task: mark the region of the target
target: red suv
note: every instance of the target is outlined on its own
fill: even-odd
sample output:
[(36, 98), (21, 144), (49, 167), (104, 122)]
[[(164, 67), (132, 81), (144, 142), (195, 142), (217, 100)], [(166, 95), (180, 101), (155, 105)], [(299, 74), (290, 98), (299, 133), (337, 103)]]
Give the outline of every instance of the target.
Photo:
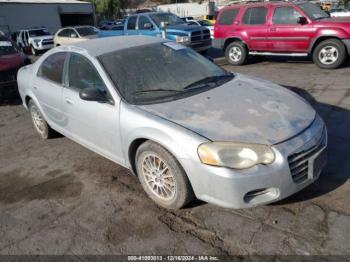
[(336, 68), (342, 65), (350, 53), (350, 18), (342, 17), (332, 18), (317, 6), (311, 3), (305, 2), (286, 3), (284, 2), (277, 2), (273, 3), (260, 3), (236, 5), (231, 5), (220, 10), (215, 26), (214, 33), (214, 47), (223, 49), (228, 62), (233, 65), (241, 65), (245, 63), (249, 55), (271, 55), (294, 56), (307, 56), (311, 55), (315, 64), (322, 68), (331, 69)]

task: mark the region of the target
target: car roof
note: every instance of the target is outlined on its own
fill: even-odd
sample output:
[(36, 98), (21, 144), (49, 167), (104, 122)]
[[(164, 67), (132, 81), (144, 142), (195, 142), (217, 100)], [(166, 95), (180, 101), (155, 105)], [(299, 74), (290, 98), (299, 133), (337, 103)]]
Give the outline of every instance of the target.
[(291, 2), (277, 1), (275, 2), (255, 2), (245, 3), (233, 4), (228, 6), (224, 8), (222, 8), (222, 10), (225, 9), (238, 8), (250, 6), (252, 7), (257, 6), (276, 6), (274, 5), (283, 6), (294, 6), (300, 4), (307, 3), (311, 3), (306, 1)]
[(167, 42), (168, 40), (163, 39), (156, 37), (138, 35), (136, 36), (119, 36), (99, 38), (94, 39), (86, 41), (76, 43), (71, 45), (80, 49), (86, 50), (91, 56), (97, 57), (104, 54), (129, 48), (142, 46), (150, 44)]

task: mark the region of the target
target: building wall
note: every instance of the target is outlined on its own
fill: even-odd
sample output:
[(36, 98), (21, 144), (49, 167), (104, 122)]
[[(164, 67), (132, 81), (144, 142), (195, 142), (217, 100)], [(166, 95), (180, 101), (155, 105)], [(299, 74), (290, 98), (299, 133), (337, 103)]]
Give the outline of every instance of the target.
[(56, 32), (61, 26), (60, 13), (70, 14), (81, 14), (92, 13), (95, 20), (94, 8), (92, 4), (37, 4), (15, 3), (0, 3), (0, 30), (7, 31), (8, 29), (11, 33), (26, 28), (44, 26), (52, 33)]

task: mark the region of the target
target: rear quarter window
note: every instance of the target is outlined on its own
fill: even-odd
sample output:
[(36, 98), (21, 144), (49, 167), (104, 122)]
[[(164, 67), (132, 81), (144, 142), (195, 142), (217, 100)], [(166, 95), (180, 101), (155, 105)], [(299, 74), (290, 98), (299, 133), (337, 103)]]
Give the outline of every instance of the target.
[(51, 55), (44, 60), (40, 66), (38, 71), (37, 76), (51, 81), (60, 84), (62, 84), (62, 80), (63, 72), (64, 65), (67, 54), (66, 52), (58, 52), (60, 53), (55, 53)]
[(233, 23), (237, 16), (239, 12), (239, 9), (235, 8), (237, 9), (232, 9), (224, 10), (219, 17), (218, 24), (221, 25), (229, 25), (233, 24)]
[(262, 25), (266, 24), (266, 18), (268, 9), (265, 7), (252, 7), (247, 9), (243, 17), (242, 22), (243, 24), (254, 25)]

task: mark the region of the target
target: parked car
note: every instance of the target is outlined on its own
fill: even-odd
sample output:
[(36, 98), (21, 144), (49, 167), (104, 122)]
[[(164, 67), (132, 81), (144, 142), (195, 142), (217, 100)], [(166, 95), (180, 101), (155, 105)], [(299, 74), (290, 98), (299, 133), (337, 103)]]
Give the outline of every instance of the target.
[(162, 37), (164, 32), (166, 32), (166, 38), (190, 47), (199, 52), (204, 53), (211, 47), (210, 31), (208, 29), (201, 26), (191, 26), (185, 23), (182, 19), (175, 15), (170, 13), (150, 12), (152, 13), (135, 14), (127, 17), (124, 23), (124, 31), (119, 30), (111, 31), (101, 30), (99, 34), (100, 37), (131, 35), (144, 35), (158, 37)]
[(93, 39), (98, 37), (99, 30), (96, 28), (92, 26), (76, 26), (74, 27), (66, 27), (61, 29), (55, 34), (54, 39), (54, 45), (56, 46), (67, 45), (79, 42), (88, 40)]
[(29, 52), (34, 55), (38, 55), (41, 51), (45, 51), (50, 49), (54, 47), (53, 38), (52, 34), (44, 27), (37, 27), (39, 28), (34, 28), (26, 29), (18, 31), (17, 38), (17, 45), (22, 48), (24, 52)]
[(315, 64), (322, 68), (329, 69), (333, 69), (341, 66), (347, 58), (350, 51), (350, 18), (330, 18), (327, 14), (314, 4), (307, 2), (303, 2), (287, 3), (279, 2), (277, 3), (264, 3), (235, 5), (224, 8), (220, 11), (214, 32), (215, 41), (214, 46), (224, 50), (227, 61), (233, 65), (241, 65), (245, 63), (249, 55), (266, 55), (302, 57), (311, 56)]
[(210, 30), (210, 34), (212, 39), (214, 38), (214, 24), (206, 20), (189, 20), (188, 19), (187, 24), (192, 25), (204, 26), (205, 27)]
[(308, 186), (317, 179), (326, 162), (327, 131), (323, 121), (313, 108), (304, 100), (294, 93), (268, 81), (227, 72), (191, 49), (169, 40), (143, 36), (126, 36), (122, 37), (101, 38), (75, 44), (72, 48), (58, 47), (45, 54), (35, 64), (22, 68), (18, 74), (19, 91), (25, 108), (29, 110), (36, 130), (43, 139), (51, 137), (54, 130), (119, 164), (128, 168), (137, 175), (145, 191), (158, 204), (167, 208), (179, 208), (190, 202), (194, 196), (204, 201), (231, 208), (244, 208), (270, 203), (284, 198)]
[(16, 78), (18, 69), (24, 65), (30, 63), (29, 59), (26, 56), (18, 46), (13, 42), (9, 39), (4, 36), (0, 36), (0, 85), (7, 84), (12, 84), (16, 82)]
[(331, 8), (329, 12), (331, 17), (350, 17), (350, 11), (344, 8)]
[(193, 18), (195, 17), (189, 16), (185, 17), (181, 17), (182, 20), (186, 23), (190, 21), (196, 20)]

